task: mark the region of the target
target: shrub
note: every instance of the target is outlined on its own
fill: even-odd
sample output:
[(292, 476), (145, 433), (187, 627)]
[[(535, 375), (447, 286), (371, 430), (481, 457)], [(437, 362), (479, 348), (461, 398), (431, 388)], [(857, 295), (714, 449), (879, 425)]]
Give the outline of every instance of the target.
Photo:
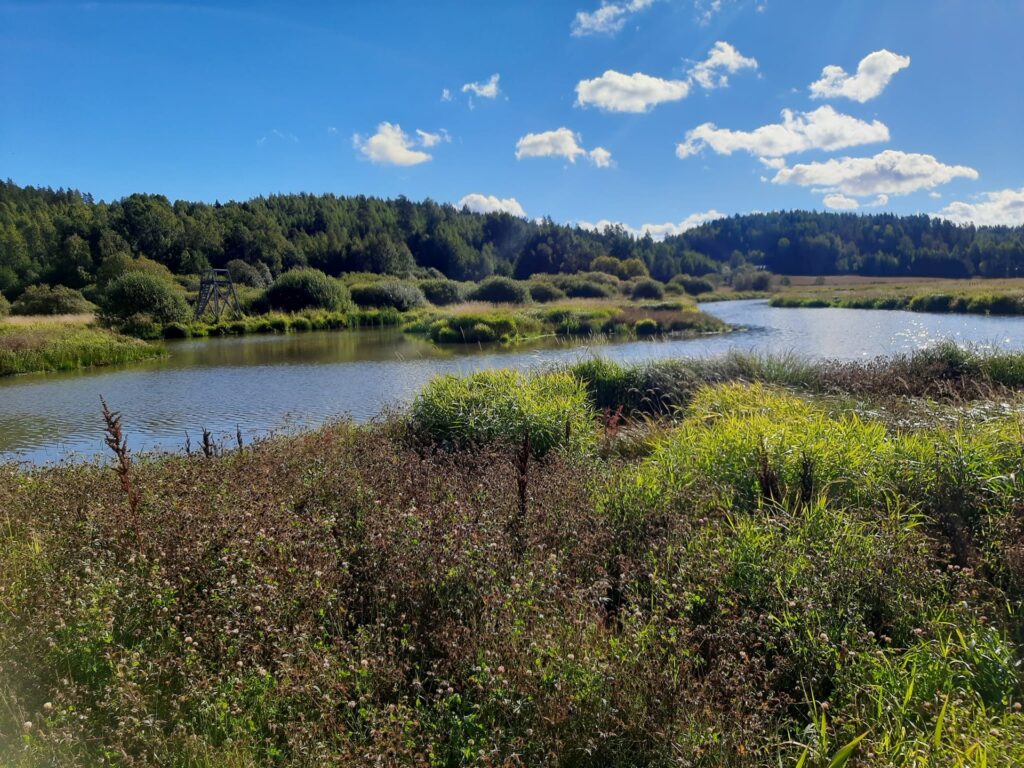
[(633, 327), (634, 333), (638, 336), (647, 336), (656, 335), (660, 330), (658, 322), (652, 318), (643, 318), (635, 322)]
[(166, 339), (186, 339), (191, 337), (192, 333), (189, 325), (181, 322), (174, 322), (163, 325), (162, 332), (162, 336)]
[(0, 318), (7, 317), (10, 313), (11, 307), (10, 303), (3, 294), (0, 294)]
[(522, 304), (529, 303), (531, 299), (529, 290), (526, 284), (506, 277), (492, 276), (481, 282), (468, 298), (473, 300), (497, 303), (503, 303)]
[(615, 277), (599, 273), (584, 273), (577, 275), (560, 275), (555, 277), (553, 282), (570, 298), (604, 298), (614, 296), (618, 293), (619, 282)]
[(234, 283), (255, 288), (266, 288), (269, 283), (270, 274), (265, 265), (261, 264), (262, 270), (240, 259), (235, 259), (230, 261), (225, 265)]
[(744, 269), (733, 274), (731, 283), (734, 290), (739, 291), (766, 291), (770, 288), (773, 275), (769, 272), (750, 269)]
[(10, 308), (12, 313), (18, 315), (47, 315), (74, 314), (92, 312), (95, 308), (79, 291), (62, 285), (51, 286), (44, 284), (28, 287), (13, 303)]
[(128, 271), (112, 281), (104, 293), (102, 308), (105, 315), (113, 319), (125, 320), (139, 314), (147, 315), (152, 321), (159, 324), (186, 321), (191, 313), (190, 307), (181, 288), (176, 285), (150, 273), (142, 271)]
[(404, 312), (424, 304), (426, 299), (424, 293), (419, 286), (413, 283), (404, 281), (387, 280), (368, 284), (353, 285), (350, 289), (352, 299), (359, 307), (392, 307)]
[(282, 274), (263, 294), (262, 303), (270, 309), (288, 312), (297, 312), (307, 309), (322, 309), (336, 311), (342, 311), (351, 307), (351, 297), (347, 288), (321, 271), (310, 268), (298, 268)]
[(517, 444), (528, 434), (532, 453), (541, 456), (569, 441), (576, 446), (592, 441), (593, 429), (586, 391), (580, 381), (565, 371), (528, 377), (514, 370), (481, 371), (464, 378), (448, 375), (433, 379), (413, 402), (411, 413), (411, 426), (420, 439), (440, 445), (459, 448), (509, 441)]
[(706, 293), (712, 292), (716, 289), (713, 284), (705, 278), (694, 277), (687, 275), (681, 274), (675, 276), (671, 279), (670, 284), (677, 285), (686, 293), (694, 296)]
[(531, 297), (535, 302), (544, 303), (555, 301), (566, 297), (566, 293), (552, 283), (540, 281), (532, 281), (528, 284)]
[(312, 330), (313, 326), (311, 321), (309, 318), (302, 316), (297, 316), (291, 320), (291, 330), (298, 332), (306, 332)]
[(637, 282), (633, 288), (631, 295), (633, 299), (662, 299), (664, 296), (664, 289), (661, 283), (651, 279), (644, 279)]
[(469, 292), (463, 284), (453, 280), (443, 279), (429, 279), (419, 283), (420, 288), (428, 301), (437, 306), (444, 306), (459, 303), (465, 300)]

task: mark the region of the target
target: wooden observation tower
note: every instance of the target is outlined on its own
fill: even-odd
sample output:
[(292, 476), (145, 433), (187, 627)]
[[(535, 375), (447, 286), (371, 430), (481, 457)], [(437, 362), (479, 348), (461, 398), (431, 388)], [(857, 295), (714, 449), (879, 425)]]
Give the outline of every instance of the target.
[(236, 319), (242, 315), (240, 304), (229, 271), (225, 269), (210, 269), (202, 273), (195, 313), (196, 320), (202, 318), (209, 308), (215, 319), (219, 319), (224, 311), (230, 311)]

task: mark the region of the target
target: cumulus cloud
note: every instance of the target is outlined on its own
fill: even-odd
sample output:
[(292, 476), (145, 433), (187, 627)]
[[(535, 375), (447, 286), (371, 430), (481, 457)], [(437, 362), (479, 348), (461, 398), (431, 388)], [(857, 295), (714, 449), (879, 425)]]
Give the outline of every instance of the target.
[(870, 157), (846, 157), (782, 168), (774, 175), (773, 183), (817, 187), (829, 192), (858, 197), (877, 195), (904, 195), (923, 189), (931, 189), (959, 177), (977, 179), (979, 173), (971, 167), (943, 164), (931, 155), (887, 150)]
[(610, 227), (620, 226), (628, 232), (637, 237), (642, 237), (648, 234), (655, 240), (662, 240), (666, 237), (680, 234), (708, 221), (726, 217), (726, 214), (713, 209), (704, 212), (694, 213), (677, 223), (671, 222), (656, 224), (650, 223), (644, 224), (639, 227), (633, 227), (624, 223), (607, 220), (600, 220), (596, 222), (581, 221), (577, 222), (580, 227), (600, 232)]
[(604, 168), (611, 167), (613, 164), (611, 153), (603, 147), (596, 147), (587, 154), (592, 163), (599, 168)]
[(416, 133), (419, 138), (419, 144), (426, 148), (430, 148), (442, 142), (450, 143), (451, 139), (449, 134), (445, 129), (441, 129), (439, 132), (433, 133), (421, 130), (416, 128)]
[(782, 123), (764, 125), (752, 131), (737, 131), (721, 128), (712, 123), (705, 123), (687, 132), (684, 142), (677, 145), (676, 153), (679, 158), (686, 158), (707, 147), (719, 154), (729, 155), (736, 151), (746, 151), (762, 158), (768, 167), (778, 167), (778, 162), (769, 159), (814, 149), (835, 150), (857, 145), (889, 140), (889, 129), (877, 119), (870, 123), (838, 112), (826, 105), (805, 113), (782, 110)]
[(629, 113), (639, 113), (648, 111), (658, 104), (680, 100), (687, 97), (695, 83), (706, 89), (711, 89), (728, 86), (728, 76), (742, 69), (757, 68), (756, 60), (742, 55), (729, 43), (718, 40), (709, 52), (708, 57), (691, 68), (686, 79), (666, 79), (639, 72), (629, 75), (613, 70), (608, 70), (598, 77), (582, 80), (576, 86), (576, 106), (585, 107), (594, 106), (605, 111)]
[(606, 0), (595, 10), (590, 12), (584, 11), (577, 11), (571, 26), (571, 35), (578, 37), (599, 34), (614, 35), (622, 29), (630, 16), (648, 7), (653, 4), (653, 0), (627, 0), (619, 2), (610, 2)]
[(479, 193), (472, 193), (462, 197), (458, 203), (459, 208), (467, 208), (471, 211), (478, 213), (488, 213), (505, 212), (518, 217), (525, 217), (526, 213), (518, 201), (513, 197), (502, 199), (495, 196), (484, 195)]
[(878, 96), (885, 88), (896, 73), (910, 65), (910, 57), (900, 55), (884, 49), (867, 54), (859, 63), (856, 74), (850, 75), (840, 66), (830, 65), (823, 68), (821, 78), (810, 85), (811, 98), (823, 98), (844, 97), (862, 103)]
[(1019, 226), (1024, 225), (1024, 187), (1017, 189), (1006, 189), (985, 193), (979, 196), (980, 202), (971, 203), (958, 201), (949, 203), (940, 211), (930, 215), (961, 224), (972, 224), (980, 226)]
[(589, 158), (598, 168), (606, 168), (612, 164), (611, 153), (600, 146), (589, 152), (579, 145), (580, 136), (564, 126), (554, 130), (537, 133), (529, 133), (518, 140), (516, 147), (516, 159), (536, 157), (563, 157), (573, 164), (580, 155)]
[(410, 166), (423, 163), (432, 159), (431, 155), (415, 148), (416, 142), (407, 135), (397, 123), (381, 122), (375, 134), (367, 138), (357, 134), (353, 134), (353, 146), (363, 155), (374, 163), (387, 165)]
[(491, 76), (486, 82), (472, 82), (464, 84), (460, 90), (464, 93), (471, 93), (479, 97), (484, 98), (493, 99), (497, 97), (500, 92), (499, 85), (500, 75), (496, 73)]
[(848, 210), (860, 208), (860, 204), (856, 199), (840, 194), (831, 194), (825, 196), (823, 201), (826, 207), (836, 210)]
[(667, 80), (641, 73), (627, 75), (613, 70), (609, 70), (597, 78), (581, 81), (576, 85), (577, 106), (594, 106), (607, 111), (637, 113), (646, 111), (659, 104), (683, 99), (688, 95), (690, 88), (689, 82), (684, 80)]
[(693, 80), (706, 89), (728, 86), (728, 76), (744, 69), (757, 69), (758, 65), (756, 59), (744, 56), (732, 45), (723, 41), (717, 41), (710, 51), (708, 57), (691, 68), (689, 73)]

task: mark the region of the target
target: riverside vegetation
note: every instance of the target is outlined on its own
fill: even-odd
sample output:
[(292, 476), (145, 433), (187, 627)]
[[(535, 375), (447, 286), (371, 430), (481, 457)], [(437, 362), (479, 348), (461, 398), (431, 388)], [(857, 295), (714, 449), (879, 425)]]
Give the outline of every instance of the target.
[(905, 357), (858, 365), (742, 355), (624, 367), (599, 359), (531, 376), (505, 371), (435, 379), (407, 410), (363, 427), (345, 422), (224, 452), (206, 439), (194, 455), (132, 455), (117, 414), (105, 410), (114, 463), (0, 469), (0, 755), (8, 766), (64, 765), (757, 766), (1006, 766), (1024, 763), (1024, 619), (1024, 489), (1021, 485), (1023, 354), (983, 355), (946, 345)]

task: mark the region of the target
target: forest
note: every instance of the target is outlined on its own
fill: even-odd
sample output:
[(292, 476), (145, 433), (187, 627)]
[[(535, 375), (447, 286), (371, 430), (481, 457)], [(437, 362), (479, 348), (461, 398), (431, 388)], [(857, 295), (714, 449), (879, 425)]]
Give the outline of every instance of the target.
[(10, 180), (0, 183), (0, 292), (13, 300), (29, 286), (43, 283), (81, 289), (102, 280), (104, 265), (142, 256), (167, 266), (174, 274), (191, 274), (239, 260), (251, 265), (268, 280), (292, 268), (309, 266), (333, 275), (349, 272), (431, 275), (477, 281), (494, 274), (526, 278), (538, 273), (572, 273), (589, 269), (595, 257), (642, 258), (652, 277), (665, 282), (678, 274), (700, 275), (730, 271), (749, 263), (782, 274), (846, 274), (947, 277), (1016, 277), (1024, 261), (1024, 228), (964, 226), (924, 216), (840, 214), (800, 211), (746, 214), (716, 220), (659, 242), (616, 225), (597, 232), (544, 219), (531, 221), (504, 213), (479, 214), (435, 201), (386, 200), (362, 196), (295, 194), (260, 197), (243, 202), (215, 203), (172, 201), (161, 195), (135, 194), (107, 203), (76, 190), (23, 187)]

